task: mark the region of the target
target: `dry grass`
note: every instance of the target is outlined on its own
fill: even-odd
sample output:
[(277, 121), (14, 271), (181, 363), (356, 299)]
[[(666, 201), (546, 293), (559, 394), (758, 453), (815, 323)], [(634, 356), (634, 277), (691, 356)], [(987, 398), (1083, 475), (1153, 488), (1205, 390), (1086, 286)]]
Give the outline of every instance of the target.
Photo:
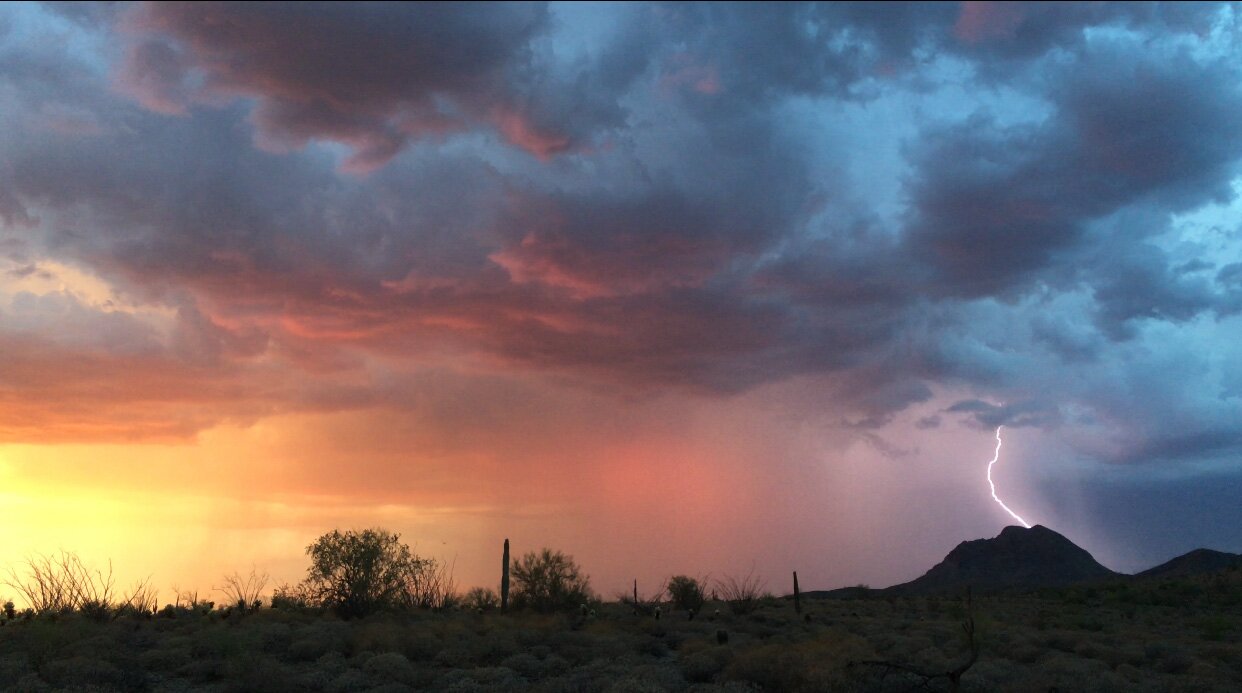
[(237, 572), (223, 577), (223, 584), (215, 589), (224, 595), (224, 603), (243, 610), (257, 610), (262, 602), (262, 596), (270, 579), (268, 573), (259, 573), (253, 566), (248, 575), (243, 577)]
[(4, 584), (16, 591), (37, 614), (80, 612), (95, 618), (105, 617), (114, 606), (114, 582), (110, 562), (106, 571), (89, 567), (76, 554), (62, 551), (59, 555), (41, 555), (29, 558), (25, 562), (26, 574), (23, 578), (16, 570), (11, 568)]
[(734, 614), (743, 615), (750, 613), (756, 609), (765, 595), (765, 584), (762, 579), (755, 575), (753, 569), (745, 576), (739, 578), (731, 575), (727, 575), (716, 581), (715, 589), (719, 598), (728, 604)]

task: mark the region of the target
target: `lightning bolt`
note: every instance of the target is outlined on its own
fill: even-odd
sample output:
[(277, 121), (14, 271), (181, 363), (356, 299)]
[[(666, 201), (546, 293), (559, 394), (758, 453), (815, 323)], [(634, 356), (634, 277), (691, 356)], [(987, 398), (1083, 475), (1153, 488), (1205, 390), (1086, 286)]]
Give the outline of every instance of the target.
[(1013, 518), (1027, 528), (1032, 526), (1003, 503), (997, 495), (995, 485), (992, 479), (992, 467), (997, 463), (1002, 443), (1000, 433), (1002, 426), (998, 426), (995, 433), (997, 444), (994, 455), (988, 464), (987, 471), (987, 478), (991, 491), (992, 498)]

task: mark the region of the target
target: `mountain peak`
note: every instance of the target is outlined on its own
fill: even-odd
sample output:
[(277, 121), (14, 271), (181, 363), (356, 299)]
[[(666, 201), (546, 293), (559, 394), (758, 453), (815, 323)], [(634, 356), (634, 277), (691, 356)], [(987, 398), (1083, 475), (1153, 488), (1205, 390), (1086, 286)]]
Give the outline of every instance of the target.
[(1138, 573), (1137, 577), (1147, 578), (1154, 577), (1179, 577), (1212, 572), (1226, 568), (1242, 566), (1242, 554), (1235, 554), (1203, 548), (1198, 548), (1145, 571)]
[(1041, 525), (1030, 527), (1007, 526), (995, 537), (962, 542), (947, 555), (944, 560), (918, 579), (889, 589), (898, 592), (956, 591), (969, 586), (985, 590), (994, 590), (1059, 586), (1113, 577), (1117, 574), (1098, 563), (1090, 554), (1059, 533)]

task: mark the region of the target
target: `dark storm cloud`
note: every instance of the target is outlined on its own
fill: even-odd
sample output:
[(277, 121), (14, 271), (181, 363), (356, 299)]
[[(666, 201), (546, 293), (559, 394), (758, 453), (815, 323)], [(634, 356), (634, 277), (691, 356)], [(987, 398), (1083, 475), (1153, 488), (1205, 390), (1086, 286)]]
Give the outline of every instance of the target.
[(851, 96), (865, 79), (890, 77), (912, 68), (915, 49), (940, 39), (946, 26), (950, 25), (956, 8), (949, 4), (861, 3), (854, 4), (836, 3), (808, 4), (796, 3), (673, 4), (664, 11), (670, 37), (685, 46), (665, 64), (664, 79), (686, 84), (705, 98), (705, 109), (716, 95), (732, 103), (753, 102), (764, 103), (789, 94)]
[[(1222, 446), (1218, 416), (1231, 402), (1199, 394), (1170, 397), (1200, 414), (1171, 428), (1156, 397), (1134, 404), (1129, 381), (1149, 325), (1181, 329), (1205, 313), (1221, 320), (1242, 308), (1242, 275), (1226, 256), (1193, 260), (1159, 240), (1171, 233), (1170, 215), (1229, 200), (1242, 146), (1242, 98), (1230, 59), (1177, 42), (1207, 32), (1219, 7), (1000, 5), (623, 5), (587, 48), (576, 48), (573, 21), (542, 5), (330, 5), (156, 4), (107, 11), (92, 30), (124, 42), (124, 57), (84, 59), (10, 27), (0, 54), (0, 80), (15, 97), (0, 106), (15, 129), (0, 134), (0, 211), (18, 276), (48, 257), (87, 266), (135, 302), (161, 306), (173, 315), (169, 334), (147, 354), (179, 403), (196, 373), (244, 391), (247, 381), (264, 384), (263, 408), (373, 404), (357, 392), (329, 396), (273, 386), (264, 362), (331, 377), (364, 372), (361, 354), (414, 363), (437, 347), (628, 390), (686, 389), (705, 395), (727, 395), (802, 374), (823, 379), (843, 426), (869, 432), (947, 388), (971, 398), (949, 408), (981, 425), (1062, 426), (1062, 404), (1083, 406), (1110, 421), (1140, 420), (1147, 429), (1119, 459)], [(869, 179), (852, 171), (875, 155), (832, 115), (843, 108), (868, 108), (956, 88), (972, 93), (973, 114), (928, 104), (902, 116), (904, 145), (897, 212), (882, 215)], [(135, 367), (118, 345), (98, 344), (100, 369)], [(313, 142), (343, 143), (359, 176), (335, 170), (334, 151)], [(1046, 117), (1013, 117), (1026, 102), (1047, 107)], [(77, 359), (83, 345), (51, 345), (49, 353)], [(1084, 371), (1098, 378), (1093, 390), (1075, 387)], [(1117, 373), (1086, 370), (1117, 362)]]
[(1115, 251), (1097, 265), (1094, 293), (1100, 307), (1098, 319), (1104, 332), (1114, 338), (1123, 338), (1133, 335), (1134, 322), (1139, 319), (1157, 319), (1172, 322), (1183, 322), (1208, 309), (1216, 309), (1225, 312), (1224, 296), (1215, 290), (1208, 278), (1191, 276), (1173, 270), (1164, 252), (1149, 244), (1135, 244), (1119, 252)]
[(342, 4), (157, 3), (136, 8), (124, 22), (135, 39), (123, 76), (124, 85), (156, 111), (182, 113), (193, 101), (247, 97), (259, 100), (253, 117), (263, 144), (272, 148), (298, 147), (317, 137), (344, 142), (355, 150), (349, 165), (361, 170), (370, 170), (390, 160), (410, 137), (441, 134), (472, 126), (477, 121), (494, 121), (513, 141), (543, 154), (557, 147), (563, 133), (539, 130), (517, 107), (516, 95), (505, 92), (512, 78), (524, 72), (531, 57), (530, 41), (546, 29), (547, 11), (538, 3), (468, 4), (375, 4), (359, 7)]
[(1088, 223), (1133, 204), (1148, 203), (1156, 214), (1181, 211), (1206, 202), (1232, 197), (1229, 186), (1242, 145), (1242, 124), (1230, 115), (1242, 107), (1235, 71), (1222, 66), (1201, 67), (1183, 52), (1156, 60), (1145, 56), (1137, 43), (1090, 48), (1080, 59), (1046, 77), (1051, 86), (1046, 94), (1056, 112), (1039, 124), (1001, 125), (988, 116), (976, 116), (965, 123), (925, 131), (911, 154), (918, 168), (910, 184), (917, 216), (909, 232), (909, 252), (932, 266), (931, 291), (972, 298), (1024, 287), (1084, 242)]
[(938, 428), (941, 424), (941, 417), (938, 415), (930, 415), (932, 416), (922, 417), (916, 421), (916, 428), (923, 430)]
[(1014, 61), (1035, 59), (1054, 48), (1079, 49), (1085, 40), (1084, 30), (1091, 28), (1127, 29), (1156, 35), (1183, 33), (1206, 34), (1221, 4), (1204, 2), (1164, 3), (1150, 2), (1098, 3), (992, 2), (962, 2), (953, 28), (954, 50), (978, 59), (981, 70), (991, 78), (1004, 78), (1003, 70), (1013, 69)]
[(1232, 287), (1237, 287), (1242, 286), (1242, 263), (1230, 263), (1220, 269), (1217, 275), (1217, 281), (1222, 284)]
[(1002, 404), (994, 404), (978, 400), (963, 400), (953, 404), (944, 411), (951, 413), (965, 413), (970, 415), (972, 420), (978, 425), (989, 428), (1005, 425), (1013, 427), (1033, 426), (1046, 427), (1057, 423), (1062, 419), (1056, 407), (1047, 402), (1032, 400)]

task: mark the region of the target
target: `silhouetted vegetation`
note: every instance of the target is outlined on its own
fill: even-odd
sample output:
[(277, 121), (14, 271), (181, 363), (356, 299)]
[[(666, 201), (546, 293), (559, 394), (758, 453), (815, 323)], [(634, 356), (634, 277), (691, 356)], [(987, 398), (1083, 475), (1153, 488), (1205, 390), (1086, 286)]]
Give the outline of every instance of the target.
[(754, 574), (753, 570), (745, 576), (740, 578), (727, 575), (716, 582), (716, 590), (720, 598), (724, 600), (735, 614), (743, 615), (755, 611), (765, 594), (763, 580)]
[(546, 613), (558, 610), (569, 610), (597, 600), (590, 590), (589, 580), (572, 558), (558, 551), (545, 548), (538, 552), (530, 552), (518, 559), (512, 567), (511, 572), (515, 586), (512, 597), (514, 607)]
[(252, 568), (249, 574), (244, 578), (237, 572), (224, 576), (222, 586), (215, 588), (225, 595), (225, 603), (232, 605), (242, 611), (250, 610), (257, 611), (262, 606), (262, 595), (270, 579), (266, 573), (260, 573)]
[(492, 610), (500, 607), (500, 599), (496, 592), (490, 588), (476, 587), (468, 591), (464, 596), (462, 600), (463, 607), (471, 610), (483, 612)]
[[(156, 595), (148, 580), (139, 581), (130, 591), (117, 595), (110, 563), (106, 570), (93, 568), (84, 563), (77, 554), (63, 551), (57, 555), (41, 555), (25, 560), (25, 576), (20, 575), (16, 568), (11, 568), (3, 584), (16, 591), (25, 601), (33, 614), (40, 615), (78, 613), (95, 621), (103, 621), (128, 612), (139, 614), (153, 612), (156, 604)], [(4, 612), (8, 620), (16, 619), (16, 611), (7, 604)]]
[[(570, 556), (547, 548), (512, 562), (514, 610), (501, 614), (496, 590), (479, 586), (457, 597), (440, 563), (415, 556), (394, 534), (381, 530), (328, 533), (308, 547), (312, 565), (304, 582), (277, 586), (264, 603), (265, 573), (230, 574), (217, 589), (220, 605), (196, 592), (177, 590), (157, 613), (150, 582), (117, 597), (107, 570), (90, 567), (71, 554), (26, 561), (3, 581), (21, 603), (39, 595), (40, 611), (11, 603), (0, 605), (0, 690), (85, 690), (350, 691), (354, 690), (673, 691), (1049, 691), (1234, 691), (1242, 689), (1242, 569), (977, 596), (959, 594), (889, 595), (864, 590), (831, 599), (802, 594), (800, 615), (790, 599), (772, 599), (756, 576), (715, 580), (675, 575), (652, 598), (633, 591), (609, 603), (599, 603), (590, 592), (589, 578)], [(669, 618), (682, 609), (695, 609), (700, 618)]]
[(707, 599), (703, 586), (707, 579), (698, 579), (683, 575), (677, 575), (669, 579), (666, 590), (674, 608), (687, 611), (693, 614), (700, 612)]
[(297, 598), (307, 604), (328, 609), (345, 618), (360, 617), (379, 611), (400, 608), (441, 608), (450, 604), (454, 592), (451, 573), (434, 559), (418, 557), (393, 533), (380, 529), (370, 529), (357, 532), (336, 530), (322, 536), (305, 549), (312, 562)]

